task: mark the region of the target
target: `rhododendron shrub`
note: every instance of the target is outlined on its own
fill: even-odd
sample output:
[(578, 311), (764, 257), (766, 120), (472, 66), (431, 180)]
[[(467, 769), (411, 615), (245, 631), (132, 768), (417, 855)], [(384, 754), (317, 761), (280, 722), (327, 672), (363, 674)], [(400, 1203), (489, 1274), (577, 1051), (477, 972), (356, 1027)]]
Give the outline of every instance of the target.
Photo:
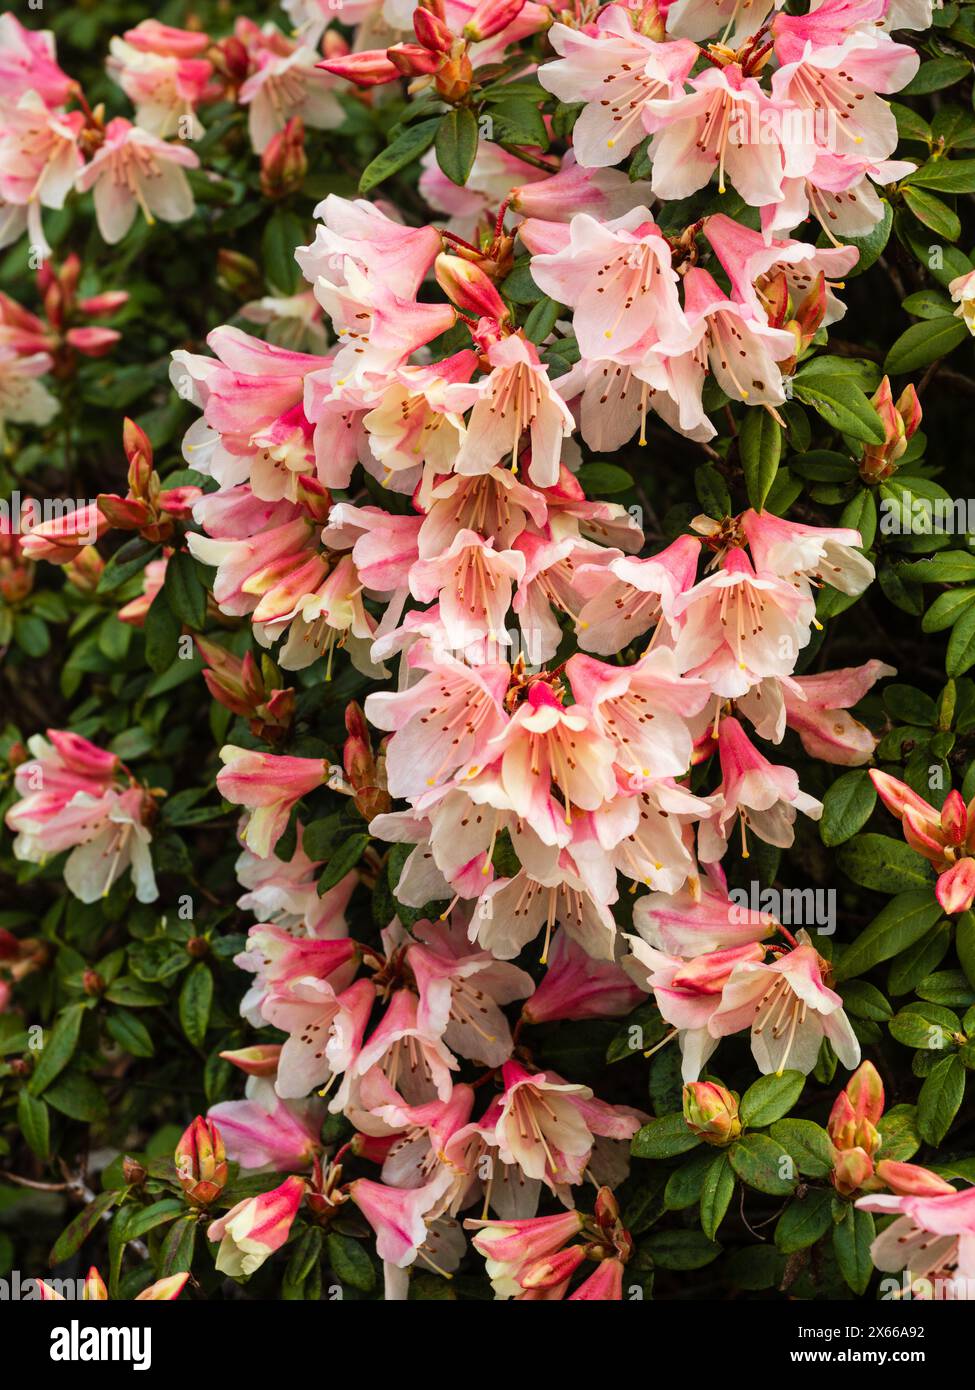
[(0, 1273), (20, 1269), (45, 1299), (76, 1277), (89, 1299), (828, 1300), (975, 1297), (975, 1141), (968, 1075), (975, 1063), (975, 528), (967, 449), (975, 370), (973, 6), (875, 0), (550, 4), (530, 0), (286, 1), (281, 9), (174, 0), (155, 14), (125, 3), (0, 15), (0, 814)]

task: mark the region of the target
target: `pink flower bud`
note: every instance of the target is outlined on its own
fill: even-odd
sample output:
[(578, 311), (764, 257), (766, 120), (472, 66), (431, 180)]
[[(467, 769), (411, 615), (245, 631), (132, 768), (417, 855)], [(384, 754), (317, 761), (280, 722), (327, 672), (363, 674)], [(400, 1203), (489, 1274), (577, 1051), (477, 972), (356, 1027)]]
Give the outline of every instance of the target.
[(505, 28), (519, 15), (527, 0), (481, 0), (468, 22), (464, 25), (463, 36), (473, 42), (480, 42), (498, 33)]
[(715, 1083), (705, 1082), (692, 1082), (683, 1087), (683, 1111), (685, 1120), (689, 1128), (707, 1143), (719, 1146), (727, 1145), (740, 1136), (742, 1127), (739, 1116), (737, 1096)]
[(490, 278), (475, 264), (458, 256), (442, 253), (436, 259), (434, 267), (437, 280), (443, 290), (459, 309), (479, 319), (484, 318), (500, 323), (508, 317), (508, 310)]
[(221, 1242), (215, 1263), (218, 1271), (236, 1278), (248, 1277), (258, 1269), (271, 1254), (282, 1246), (287, 1239), (305, 1191), (305, 1181), (293, 1175), (272, 1191), (242, 1201), (208, 1227), (208, 1240)]
[(402, 72), (386, 55), (386, 50), (368, 50), (357, 53), (345, 55), (320, 62), (316, 66), (337, 76), (342, 77), (364, 88), (386, 84), (401, 78)]
[(207, 1207), (217, 1198), (227, 1182), (228, 1167), (224, 1145), (219, 1129), (213, 1122), (198, 1115), (181, 1137), (175, 1150), (174, 1159), (180, 1184), (190, 1201), (196, 1206)]

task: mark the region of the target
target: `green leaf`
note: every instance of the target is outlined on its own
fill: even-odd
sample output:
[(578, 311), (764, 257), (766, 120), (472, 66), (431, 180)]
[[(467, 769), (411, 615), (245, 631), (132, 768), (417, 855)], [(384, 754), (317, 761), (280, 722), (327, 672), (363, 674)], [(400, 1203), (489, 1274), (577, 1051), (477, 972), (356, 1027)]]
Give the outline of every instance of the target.
[(191, 1270), (197, 1235), (200, 1226), (194, 1213), (182, 1219), (178, 1219), (171, 1224), (161, 1247), (160, 1277), (166, 1277)]
[(738, 436), (739, 452), (744, 473), (748, 498), (753, 509), (761, 513), (778, 470), (782, 444), (782, 432), (779, 425), (769, 412), (759, 406), (747, 411)]
[(110, 1013), (106, 1021), (107, 1031), (124, 1050), (136, 1057), (150, 1057), (154, 1055), (154, 1044), (147, 1028), (135, 1015), (125, 1009), (117, 1009)]
[(790, 1254), (809, 1247), (822, 1237), (832, 1226), (832, 1193), (824, 1189), (814, 1190), (810, 1189), (802, 1196), (795, 1198), (786, 1208), (776, 1225), (774, 1238), (776, 1246), (784, 1253)]
[(35, 1096), (41, 1094), (60, 1074), (72, 1058), (77, 1047), (82, 1020), (86, 1011), (83, 1004), (75, 1004), (67, 1007), (61, 1012), (49, 1034), (45, 1038), (40, 1061), (29, 1083), (29, 1090)]
[(721, 1247), (700, 1231), (667, 1230), (648, 1237), (641, 1247), (649, 1252), (655, 1264), (661, 1268), (673, 1270), (693, 1270), (701, 1268), (712, 1262), (721, 1252)]
[(507, 102), (492, 111), (493, 129), (492, 137), (497, 143), (536, 147), (544, 151), (549, 147), (549, 136), (540, 108), (536, 103), (528, 100), (517, 100)]
[(772, 1074), (761, 1077), (749, 1087), (742, 1097), (740, 1104), (740, 1117), (743, 1124), (749, 1127), (764, 1127), (786, 1115), (796, 1103), (805, 1085), (805, 1076), (801, 1071), (787, 1070), (779, 1074)]
[(533, 305), (525, 320), (523, 330), (526, 337), (532, 342), (540, 345), (548, 338), (564, 311), (562, 305), (547, 297), (543, 297)]
[(956, 213), (947, 205), (926, 190), (908, 185), (902, 188), (902, 195), (907, 206), (917, 219), (936, 233), (951, 242), (957, 241), (961, 233), (961, 223)]
[(284, 295), (292, 295), (302, 281), (301, 271), (295, 259), (295, 249), (309, 240), (307, 224), (293, 212), (283, 208), (276, 208), (265, 225), (261, 243), (262, 259), (269, 284)]
[(707, 1239), (714, 1240), (733, 1196), (735, 1185), (735, 1174), (726, 1152), (722, 1152), (713, 1159), (705, 1175), (700, 1198), (700, 1213), (702, 1230)]
[(320, 896), (337, 885), (341, 879), (357, 865), (370, 840), (369, 832), (360, 832), (349, 837), (345, 842), (329, 859), (328, 863), (319, 880), (317, 889)]
[(729, 1160), (736, 1173), (745, 1184), (771, 1196), (782, 1196), (793, 1192), (796, 1186), (795, 1165), (789, 1153), (770, 1136), (759, 1133), (745, 1134), (728, 1149)]
[(928, 932), (942, 916), (942, 910), (931, 889), (921, 891), (911, 891), (898, 894), (843, 952), (834, 968), (834, 979), (841, 981), (862, 974), (876, 964), (894, 957)]
[(173, 612), (164, 586), (156, 595), (147, 612), (144, 624), (145, 648), (146, 660), (153, 671), (159, 674), (169, 670), (177, 659), (179, 638), (181, 634), (181, 622)]
[(945, 1137), (964, 1099), (966, 1076), (965, 1066), (958, 1056), (949, 1056), (938, 1061), (925, 1080), (918, 1097), (917, 1122), (919, 1132), (924, 1140), (933, 1145), (939, 1145)]
[(24, 1138), (34, 1154), (44, 1162), (50, 1156), (50, 1114), (45, 1100), (32, 1096), (26, 1088), (22, 1088), (18, 1096), (17, 1121)]
[(887, 373), (893, 375), (912, 372), (928, 365), (949, 353), (968, 337), (968, 330), (964, 322), (950, 314), (942, 317), (915, 323), (896, 339), (885, 360), (884, 368)]
[(178, 1008), (180, 1021), (185, 1035), (194, 1046), (201, 1047), (204, 1041), (209, 1021), (213, 995), (213, 977), (207, 965), (198, 961), (187, 974), (180, 992)]
[(913, 173), (907, 176), (904, 186), (921, 187), (951, 194), (958, 194), (975, 192), (975, 160), (949, 160), (942, 158), (933, 158)]
[(892, 1007), (882, 992), (869, 982), (857, 980), (851, 980), (841, 986), (839, 991), (843, 999), (846, 1012), (858, 1018), (876, 1022), (887, 1022), (892, 1016)]
[(688, 1127), (681, 1111), (649, 1122), (638, 1131), (631, 1141), (631, 1152), (634, 1157), (648, 1159), (659, 1159), (673, 1157), (697, 1147), (701, 1141)]
[(827, 1133), (821, 1126), (810, 1121), (794, 1119), (783, 1119), (774, 1123), (770, 1131), (771, 1137), (790, 1154), (798, 1171), (805, 1176), (816, 1178), (825, 1178), (832, 1172), (835, 1159), (834, 1147)]
[(207, 593), (198, 575), (195, 562), (189, 552), (183, 551), (171, 555), (166, 567), (164, 586), (169, 606), (173, 615), (195, 630), (203, 629), (206, 618)]
[(327, 1235), (326, 1242), (327, 1258), (332, 1271), (340, 1282), (365, 1293), (371, 1292), (376, 1282), (376, 1273), (375, 1268), (366, 1250), (360, 1242), (349, 1237), (332, 1232)]
[(633, 487), (633, 478), (629, 472), (615, 464), (599, 461), (582, 465), (576, 477), (588, 495), (600, 495), (618, 493)]
[(101, 1193), (79, 1213), (57, 1239), (50, 1253), (49, 1261), (53, 1265), (59, 1264), (72, 1257), (94, 1229), (102, 1215), (113, 1206), (121, 1193), (114, 1191), (106, 1191)]
[(892, 1036), (905, 1046), (930, 1051), (944, 1051), (953, 1045), (954, 1035), (960, 1031), (960, 1020), (949, 1010), (928, 1002), (907, 1006), (891, 1018), (888, 1026)]
[(55, 1109), (71, 1118), (83, 1123), (90, 1124), (105, 1119), (108, 1114), (108, 1106), (103, 1092), (91, 1077), (78, 1071), (68, 1070), (45, 1090), (44, 1099)]
[(884, 442), (886, 436), (882, 422), (864, 392), (846, 376), (817, 376), (807, 379), (800, 374), (794, 380), (794, 394), (796, 398), (811, 406), (832, 426), (844, 434), (863, 442), (879, 444)]
[(865, 1292), (873, 1272), (873, 1265), (870, 1255), (870, 1248), (875, 1236), (875, 1226), (873, 1214), (847, 1204), (842, 1219), (833, 1228), (833, 1247), (841, 1274), (854, 1293), (861, 1295)]
[(384, 150), (368, 164), (359, 181), (359, 191), (364, 194), (369, 192), (387, 179), (419, 158), (434, 142), (441, 123), (441, 116), (436, 116), (418, 122), (408, 127)]
[(975, 914), (967, 910), (956, 919), (955, 942), (955, 947), (959, 962), (969, 983), (975, 988)]
[(478, 122), (474, 114), (468, 107), (457, 107), (442, 117), (436, 133), (435, 150), (439, 167), (451, 182), (462, 187), (466, 184), (477, 153), (479, 136)]
[(922, 63), (910, 82), (900, 90), (899, 95), (919, 95), (941, 90), (946, 87), (952, 86), (971, 75), (971, 64), (967, 59), (946, 57), (933, 59)]
[(918, 889), (935, 880), (929, 863), (903, 842), (884, 835), (871, 833), (858, 836), (842, 845), (837, 854), (837, 860), (844, 873), (856, 883), (876, 891), (892, 895), (907, 890)]
[(161, 553), (161, 546), (146, 541), (140, 537), (136, 537), (122, 545), (107, 562), (98, 581), (96, 592), (100, 594), (112, 593), (145, 568), (147, 564)]
[(975, 608), (969, 606), (954, 624), (947, 646), (945, 661), (946, 673), (953, 678), (962, 675), (975, 664)]
[(831, 784), (823, 799), (823, 812), (820, 824), (820, 834), (824, 844), (831, 847), (843, 844), (859, 831), (872, 814), (876, 801), (876, 791), (866, 769), (859, 768), (842, 775)]
[(946, 591), (938, 595), (926, 612), (922, 621), (922, 629), (926, 634), (942, 631), (954, 625), (975, 600), (975, 587), (965, 587)]
[(919, 1149), (921, 1142), (917, 1129), (917, 1114), (915, 1106), (900, 1104), (887, 1111), (878, 1122), (877, 1127), (881, 1137), (881, 1146), (880, 1157), (900, 1162), (909, 1161)]

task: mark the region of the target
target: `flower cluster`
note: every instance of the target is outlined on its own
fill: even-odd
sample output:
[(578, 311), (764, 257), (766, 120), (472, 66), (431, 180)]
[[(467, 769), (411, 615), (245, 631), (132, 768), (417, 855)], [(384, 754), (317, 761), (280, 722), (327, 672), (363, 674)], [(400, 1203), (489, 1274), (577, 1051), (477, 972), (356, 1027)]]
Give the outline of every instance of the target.
[[(151, 1058), (156, 1044), (133, 1011), (182, 976), (175, 1017), (206, 1061), (204, 1113), (182, 1134), (173, 1163), (129, 1155), (112, 1203), (166, 1207), (143, 1298), (177, 1298), (190, 1273), (197, 1229), (212, 1245), (212, 1265), (227, 1281), (265, 1278), (264, 1265), (289, 1244), (288, 1284), (321, 1290), (309, 1273), (326, 1244), (339, 1277), (344, 1242), (371, 1232), (388, 1299), (405, 1299), (428, 1273), (451, 1278), (475, 1253), (496, 1299), (599, 1301), (641, 1296), (654, 1220), (631, 1193), (631, 1161), (668, 1160), (705, 1146), (667, 1175), (662, 1211), (699, 1204), (709, 1248), (739, 1182), (768, 1197), (820, 1182), (800, 1221), (787, 1206), (774, 1239), (784, 1255), (834, 1237), (840, 1275), (859, 1294), (869, 1244), (875, 1268), (964, 1289), (970, 1263), (972, 1190), (908, 1161), (924, 1139), (938, 1143), (962, 1103), (975, 986), (975, 789), (950, 790), (975, 691), (937, 703), (897, 685), (893, 643), (831, 645), (831, 624), (869, 591), (917, 615), (923, 583), (971, 579), (965, 550), (919, 563), (890, 563), (877, 502), (912, 532), (916, 495), (933, 508), (940, 489), (914, 466), (924, 449), (920, 393), (890, 380), (931, 360), (828, 344), (847, 311), (845, 278), (867, 269), (890, 233), (892, 199), (938, 230), (917, 160), (897, 159), (898, 121), (889, 102), (919, 71), (904, 31), (931, 18), (888, 0), (823, 0), (801, 15), (768, 0), (639, 0), (562, 9), (532, 0), (287, 0), (290, 31), (237, 14), (228, 35), (146, 19), (111, 40), (104, 75), (131, 105), (131, 118), (91, 105), (48, 35), (0, 16), (0, 248), (28, 235), (41, 314), (0, 294), (0, 420), (44, 430), (77, 402), (140, 407), (122, 426), (125, 484), (101, 470), (90, 494), (42, 516), (0, 517), (0, 597), (30, 650), (33, 604), (74, 623), (82, 654), (64, 668), (69, 701), (90, 673), (94, 696), (65, 725), (1, 747), (12, 775), (4, 812), (20, 884), (54, 862), (73, 903), (58, 968), (81, 997), (64, 1031), (102, 1010), (114, 1043)], [(86, 267), (75, 252), (53, 256), (89, 193), (100, 243), (133, 257), (158, 220), (226, 239), (273, 209), (249, 254), (222, 244), (213, 260), (221, 294), (237, 302), (216, 326), (197, 306), (171, 335), (165, 306), (135, 289), (83, 292)], [(825, 846), (855, 884), (904, 892), (883, 915), (835, 953), (832, 928), (781, 907), (779, 853), (813, 861)], [(946, 1123), (885, 1108), (885, 1081), (863, 1053), (881, 1040), (880, 1022), (915, 1049), (940, 1096), (958, 1094)], [(167, 334), (165, 363), (94, 377), (96, 360), (137, 346), (97, 319), (156, 305)], [(957, 252), (931, 307), (917, 307), (957, 344), (972, 325), (975, 269)], [(41, 938), (0, 931), (0, 1016), (48, 962)], [(207, 690), (206, 753), (177, 790), (183, 726), (167, 727), (169, 709)], [(75, 970), (76, 946), (103, 929), (84, 910), (105, 907), (110, 929), (131, 905), (133, 939)], [(73, 1056), (43, 1060), (17, 1108), (39, 1158), (38, 1104)], [(602, 1063), (652, 1057), (650, 1099), (616, 1090)], [(337, 143), (381, 133), (380, 148), (353, 188)], [(695, 501), (657, 516), (655, 483), (692, 471)], [(880, 991), (854, 977), (890, 960), (889, 993), (921, 995), (896, 1015)], [(910, 848), (882, 836), (861, 836), (878, 794)], [(560, 1025), (587, 1022), (597, 1062), (559, 1046)], [(784, 1119), (808, 1084), (826, 1125)], [(67, 419), (65, 487), (84, 435)], [(956, 922), (960, 970), (938, 972)], [(200, 827), (195, 867), (177, 832)]]

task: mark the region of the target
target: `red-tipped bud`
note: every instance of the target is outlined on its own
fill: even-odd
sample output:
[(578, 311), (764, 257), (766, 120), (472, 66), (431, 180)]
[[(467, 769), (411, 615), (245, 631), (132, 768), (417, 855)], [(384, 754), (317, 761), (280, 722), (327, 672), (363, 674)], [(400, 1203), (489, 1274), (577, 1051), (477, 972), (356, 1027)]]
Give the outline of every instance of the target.
[(358, 810), (367, 821), (388, 810), (391, 803), (389, 795), (381, 781), (372, 748), (368, 729), (362, 709), (356, 702), (351, 702), (346, 706), (345, 722), (348, 735), (343, 746), (343, 768), (346, 779), (354, 790), (354, 799)]
[(365, 88), (386, 84), (399, 79), (402, 75), (401, 71), (387, 56), (385, 50), (367, 50), (359, 53), (352, 53), (323, 61), (316, 66)]
[(219, 1054), (221, 1058), (229, 1062), (248, 1075), (264, 1077), (274, 1076), (277, 1070), (282, 1044), (258, 1044), (244, 1049), (223, 1051)]
[(945, 1180), (921, 1166), (890, 1160), (881, 1160), (877, 1165), (877, 1175), (895, 1194), (903, 1196), (921, 1196), (928, 1197), (954, 1194), (956, 1190)]
[(220, 1194), (227, 1182), (228, 1166), (223, 1142), (218, 1126), (198, 1115), (182, 1136), (176, 1148), (174, 1156), (178, 1179), (189, 1200), (196, 1206), (208, 1207)]
[(413, 20), (414, 31), (420, 44), (429, 50), (445, 54), (450, 52), (455, 38), (446, 23), (427, 9), (419, 7), (414, 11)]
[(683, 1089), (683, 1110), (685, 1121), (690, 1129), (707, 1143), (718, 1146), (727, 1145), (740, 1136), (742, 1128), (739, 1116), (737, 1096), (715, 1083), (705, 1082), (687, 1083)]
[(419, 44), (402, 42), (392, 46), (386, 50), (387, 57), (401, 75), (408, 77), (428, 75), (437, 71), (443, 62), (442, 55), (436, 50), (432, 51)]
[(121, 339), (121, 333), (115, 329), (93, 326), (70, 328), (66, 335), (66, 342), (82, 355), (93, 358), (98, 358), (107, 355)]
[(435, 275), (442, 289), (458, 308), (478, 319), (486, 318), (496, 322), (501, 322), (508, 317), (508, 310), (492, 281), (479, 266), (456, 255), (441, 253), (435, 260)]
[(944, 833), (946, 843), (953, 846), (961, 845), (966, 839), (968, 832), (968, 816), (963, 797), (957, 789), (953, 789), (946, 798), (941, 810), (941, 826)]
[(547, 1289), (560, 1285), (568, 1280), (586, 1258), (585, 1247), (578, 1245), (573, 1245), (531, 1263), (520, 1275), (519, 1282), (523, 1288), (530, 1290)]
[(262, 193), (269, 199), (278, 199), (288, 196), (301, 188), (308, 170), (308, 163), (304, 145), (305, 136), (304, 125), (300, 117), (294, 116), (288, 120), (283, 128), (273, 136), (262, 155), (260, 180)]
[(130, 495), (144, 500), (148, 497), (154, 457), (152, 445), (144, 431), (131, 419), (126, 417), (123, 427), (123, 447), (129, 466), (128, 479)]
[(130, 296), (127, 291), (106, 291), (81, 300), (78, 305), (78, 310), (91, 317), (99, 317), (117, 312), (127, 303)]
[(854, 1147), (837, 1153), (831, 1178), (833, 1185), (841, 1195), (850, 1196), (861, 1188), (874, 1176), (874, 1166), (870, 1157), (862, 1148)]
[(527, 0), (481, 0), (463, 30), (463, 36), (472, 42), (478, 42), (493, 36), (508, 26), (519, 15)]

